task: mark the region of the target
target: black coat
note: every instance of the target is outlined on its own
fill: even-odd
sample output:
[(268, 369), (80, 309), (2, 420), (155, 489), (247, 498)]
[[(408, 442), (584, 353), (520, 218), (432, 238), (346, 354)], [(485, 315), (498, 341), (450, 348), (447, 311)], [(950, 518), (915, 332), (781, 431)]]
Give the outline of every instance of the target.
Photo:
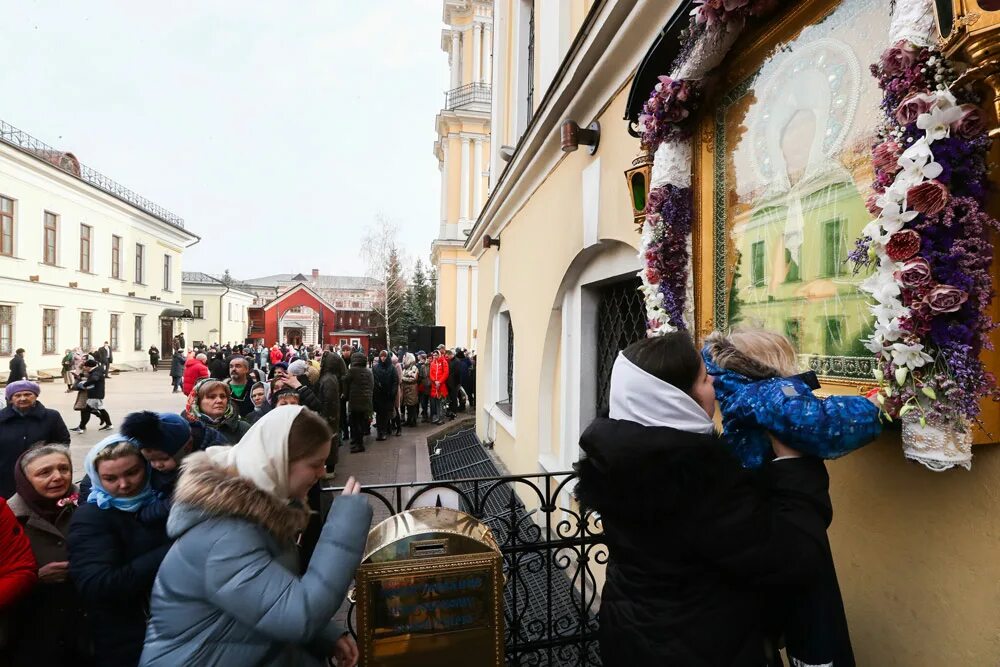
[(174, 352), (171, 358), (171, 362), (170, 377), (183, 377), (186, 358), (180, 350)]
[(373, 396), (374, 380), (372, 372), (367, 366), (364, 355), (356, 352), (351, 359), (351, 363), (348, 373), (346, 386), (344, 392), (348, 400), (349, 410), (353, 413), (371, 413), (373, 409)]
[(765, 665), (764, 638), (788, 629), (788, 614), (814, 587), (833, 584), (825, 601), (827, 612), (812, 618), (833, 624), (823, 628), (840, 642), (834, 663), (837, 667), (854, 665), (826, 532), (831, 516), (827, 473), (821, 459), (805, 458), (769, 463), (757, 476), (744, 470), (716, 436), (689, 433), (663, 427), (646, 427), (627, 421), (596, 419), (580, 438), (586, 457), (577, 464), (580, 477), (577, 492), (581, 503), (601, 513), (610, 555), (600, 611), (600, 636), (603, 665), (675, 665), (687, 667), (758, 667)]
[(10, 373), (7, 382), (8, 384), (17, 381), (22, 380), (27, 378), (26, 365), (22, 355), (16, 355), (10, 359), (9, 365)]
[(6, 499), (14, 495), (15, 487), (13, 473), (16, 459), (32, 445), (38, 442), (70, 444), (70, 434), (59, 412), (46, 408), (40, 401), (36, 401), (35, 405), (22, 416), (9, 405), (0, 410), (0, 496)]
[(321, 361), (320, 376), (315, 387), (315, 391), (318, 395), (322, 408), (321, 412), (335, 433), (339, 430), (341, 419), (340, 409), (341, 405), (341, 379), (346, 376), (347, 368), (342, 357), (337, 353), (332, 352), (324, 355)]
[(461, 385), (461, 379), (462, 367), (461, 360), (454, 356), (448, 363), (449, 372), (445, 383), (448, 390), (449, 396), (454, 396), (457, 392), (458, 387)]
[(216, 354), (209, 361), (207, 366), (211, 377), (220, 380), (225, 380), (229, 378), (229, 365), (225, 358), (220, 354)]
[(98, 366), (91, 369), (88, 373), (87, 377), (83, 382), (83, 387), (87, 392), (87, 399), (105, 399), (105, 383), (106, 377), (102, 367)]
[(90, 618), (98, 667), (129, 667), (137, 664), (143, 648), (150, 593), (158, 569), (170, 546), (163, 520), (144, 524), (136, 514), (113, 509), (101, 510), (96, 505), (87, 503), (77, 509), (70, 526), (68, 540), (71, 577)]
[(376, 361), (372, 369), (374, 382), (373, 401), (377, 410), (379, 406), (390, 406), (394, 404), (398, 390), (398, 377), (394, 365), (387, 360), (387, 362)]

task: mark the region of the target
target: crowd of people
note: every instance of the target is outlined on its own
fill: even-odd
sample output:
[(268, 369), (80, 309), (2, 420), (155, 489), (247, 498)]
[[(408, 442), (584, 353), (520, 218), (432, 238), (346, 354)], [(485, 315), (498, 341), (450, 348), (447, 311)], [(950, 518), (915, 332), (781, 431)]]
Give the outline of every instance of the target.
[[(41, 405), (39, 385), (22, 378), (7, 384), (0, 423), (0, 551), (0, 651), (15, 665), (327, 664), (354, 665), (359, 655), (354, 641), (333, 620), (363, 552), (372, 512), (352, 477), (323, 522), (314, 496), (335, 465), (340, 437), (351, 437), (351, 451), (362, 451), (370, 428), (381, 441), (422, 420), (440, 422), (476, 400), (463, 384), (474, 372), (474, 359), (461, 350), (424, 353), (274, 347), (223, 346), (180, 356), (180, 382), (189, 399), (181, 413), (137, 412), (124, 417), (119, 429), (89, 450), (83, 479), (75, 485), (67, 429), (58, 413)], [(795, 352), (787, 338), (763, 330), (710, 335), (700, 351), (685, 331), (644, 339), (619, 352), (611, 373), (609, 414), (594, 420), (582, 435), (576, 494), (582, 505), (600, 513), (609, 555), (599, 613), (603, 665), (782, 666), (782, 647), (794, 665), (851, 667), (855, 662), (827, 531), (833, 513), (824, 459), (841, 457), (876, 439), (882, 428), (875, 396), (815, 396), (816, 375), (798, 372)], [(712, 418), (721, 410), (721, 434)]]
[(205, 388), (198, 411), (211, 419), (192, 418), (192, 405), (181, 414), (143, 411), (126, 415), (118, 431), (93, 446), (85, 457), (85, 476), (76, 484), (65, 423), (37, 401), (39, 386), (23, 379), (7, 386), (8, 409), (20, 415), (38, 415), (17, 432), (16, 442), (39, 438), (10, 461), (3, 459), (4, 488), (0, 502), (0, 664), (18, 667), (58, 665), (113, 667), (195, 664), (327, 665), (329, 657), (348, 667), (357, 664), (358, 648), (345, 629), (333, 620), (361, 559), (371, 521), (372, 512), (352, 477), (322, 522), (308, 498), (324, 477), (335, 437), (327, 419), (302, 405), (280, 404), (237, 434), (219, 427), (218, 393)]

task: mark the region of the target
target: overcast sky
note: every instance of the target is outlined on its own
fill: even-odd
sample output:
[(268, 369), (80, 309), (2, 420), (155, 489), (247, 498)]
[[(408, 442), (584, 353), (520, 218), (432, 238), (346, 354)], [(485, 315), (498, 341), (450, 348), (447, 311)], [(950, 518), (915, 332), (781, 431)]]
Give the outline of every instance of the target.
[(434, 119), (448, 84), (447, 55), (440, 50), (441, 0), (298, 0), (291, 2), (252, 0), (89, 1), (0, 0), (4, 26), (0, 40), (0, 118), (59, 149), (71, 151), (83, 162), (177, 214), (202, 240), (184, 254), (183, 269), (219, 273), (228, 267), (237, 278), (314, 269), (330, 274), (360, 274), (365, 270), (357, 248), (365, 228), (380, 211), (399, 224), (402, 245), (411, 257), (427, 257), (439, 223), (440, 179), (432, 148), (435, 138)]

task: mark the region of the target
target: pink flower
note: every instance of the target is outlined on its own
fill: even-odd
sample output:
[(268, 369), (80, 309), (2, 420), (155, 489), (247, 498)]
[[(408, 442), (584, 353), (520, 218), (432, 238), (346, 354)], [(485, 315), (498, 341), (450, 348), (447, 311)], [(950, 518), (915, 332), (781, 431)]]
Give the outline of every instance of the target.
[(937, 214), (945, 208), (949, 198), (949, 191), (945, 185), (936, 180), (929, 180), (912, 187), (907, 192), (907, 203), (910, 208), (919, 212), (929, 215)]
[(882, 54), (880, 61), (881, 68), (886, 75), (895, 76), (902, 74), (911, 67), (916, 61), (919, 54), (919, 49), (907, 40), (900, 40)]
[(986, 132), (987, 128), (981, 110), (978, 106), (971, 104), (964, 104), (960, 107), (963, 112), (963, 116), (951, 124), (951, 131), (959, 137), (963, 139), (970, 140), (975, 138)]
[(920, 115), (928, 112), (933, 104), (934, 100), (932, 96), (922, 93), (918, 93), (908, 97), (901, 102), (895, 111), (895, 117), (898, 123), (904, 126), (915, 122)]
[(896, 232), (892, 235), (886, 245), (886, 253), (892, 261), (898, 262), (907, 260), (911, 258), (917, 253), (920, 248), (921, 238), (918, 232), (907, 229)]
[(902, 152), (900, 145), (891, 139), (878, 145), (873, 149), (872, 156), (873, 165), (876, 169), (893, 174), (897, 173), (900, 169), (898, 164), (898, 160)]
[(933, 279), (930, 265), (927, 261), (921, 258), (915, 258), (905, 263), (900, 270), (894, 272), (893, 277), (897, 281), (903, 286), (907, 288), (915, 288), (928, 285)]
[(63, 507), (70, 504), (76, 506), (78, 505), (79, 495), (78, 493), (74, 493), (62, 498), (57, 501), (57, 507)]
[(873, 193), (868, 196), (865, 204), (868, 211), (873, 217), (877, 217), (881, 215), (882, 209), (878, 206), (877, 201), (880, 197), (877, 193)]
[(937, 285), (926, 294), (923, 301), (931, 311), (937, 314), (955, 312), (968, 300), (968, 293), (949, 285)]

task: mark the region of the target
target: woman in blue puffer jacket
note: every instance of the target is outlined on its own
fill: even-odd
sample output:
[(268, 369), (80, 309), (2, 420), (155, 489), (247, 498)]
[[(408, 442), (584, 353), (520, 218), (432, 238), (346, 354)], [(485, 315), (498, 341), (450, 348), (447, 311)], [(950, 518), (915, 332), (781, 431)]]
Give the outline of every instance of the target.
[(140, 665), (147, 667), (173, 665), (326, 665), (328, 657), (336, 657), (338, 665), (355, 665), (358, 655), (357, 645), (332, 618), (345, 596), (365, 547), (372, 512), (353, 477), (331, 508), (308, 570), (300, 576), (295, 539), (308, 523), (309, 512), (303, 500), (310, 487), (323, 477), (332, 434), (324, 418), (300, 406), (281, 406), (265, 414), (234, 447), (217, 447), (185, 457), (166, 529), (176, 540), (163, 562), (152, 590), (151, 615)]

